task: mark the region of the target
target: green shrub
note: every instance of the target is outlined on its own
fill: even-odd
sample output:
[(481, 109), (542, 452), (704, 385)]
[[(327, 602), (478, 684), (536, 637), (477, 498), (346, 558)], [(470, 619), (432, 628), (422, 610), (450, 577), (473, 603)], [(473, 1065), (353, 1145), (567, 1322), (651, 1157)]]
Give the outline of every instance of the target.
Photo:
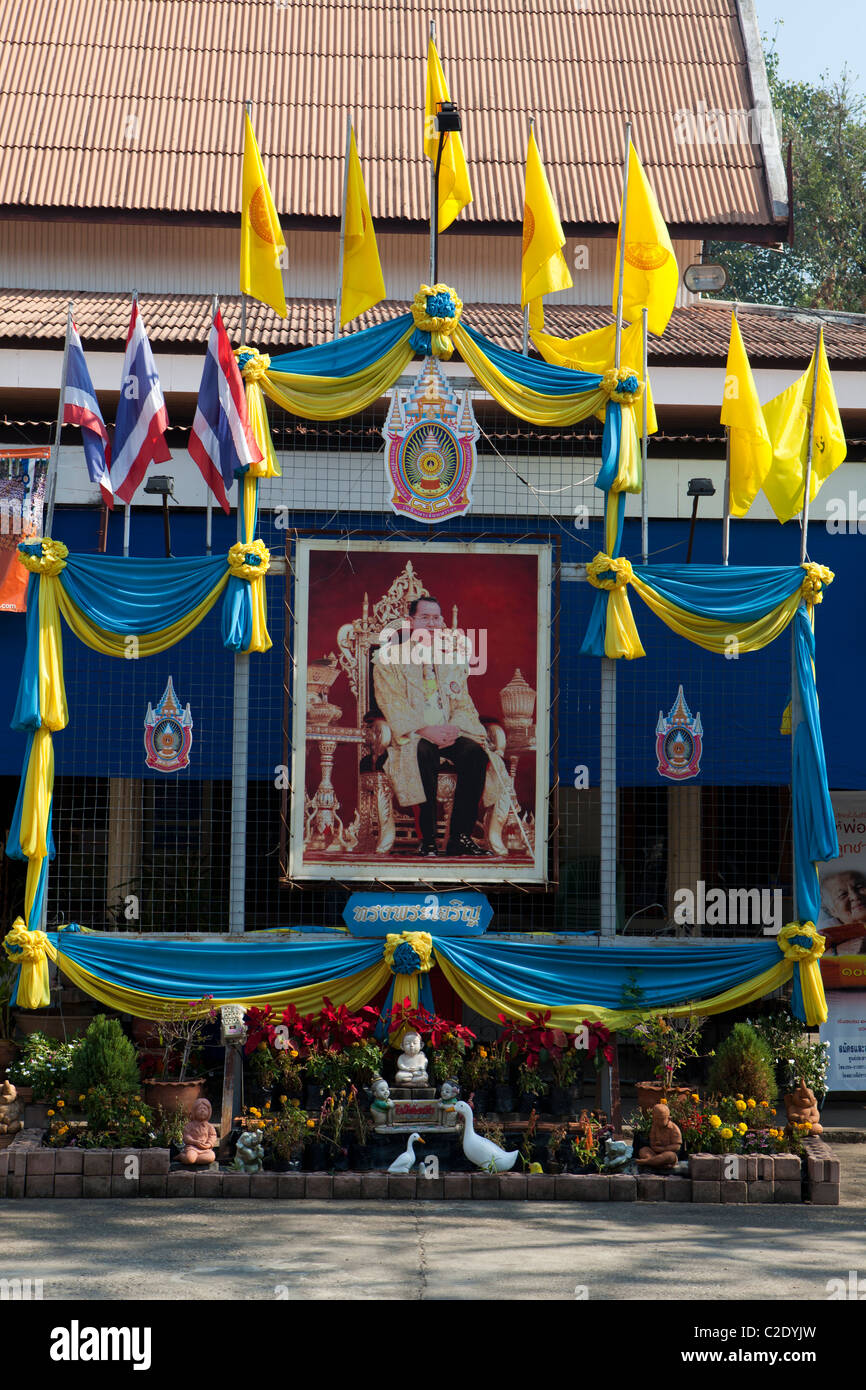
[(767, 1043), (750, 1024), (741, 1022), (733, 1025), (730, 1033), (719, 1046), (709, 1071), (708, 1086), (710, 1093), (721, 1096), (741, 1096), (772, 1103), (778, 1096), (773, 1055)]
[(84, 1093), (91, 1087), (101, 1087), (116, 1095), (130, 1094), (140, 1089), (140, 1078), (135, 1049), (123, 1033), (119, 1022), (104, 1015), (96, 1015), (87, 1029), (83, 1042), (74, 1060), (71, 1076), (73, 1087)]

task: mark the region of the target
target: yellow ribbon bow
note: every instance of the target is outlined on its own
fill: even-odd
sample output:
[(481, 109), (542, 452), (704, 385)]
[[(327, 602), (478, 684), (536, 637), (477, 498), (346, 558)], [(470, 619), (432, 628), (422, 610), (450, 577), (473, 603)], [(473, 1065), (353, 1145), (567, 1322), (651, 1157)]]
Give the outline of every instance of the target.
[[(458, 325), (462, 312), (463, 305), (453, 288), (439, 282), (436, 286), (421, 285), (414, 299), (411, 310), (416, 330), (431, 334), (431, 351), (436, 358), (449, 361), (454, 349), (451, 337)], [(428, 313), (428, 299), (436, 300), (440, 295), (443, 301), (448, 300), (455, 307), (452, 315), (438, 315)]]
[(270, 368), (271, 360), (269, 356), (249, 347), (243, 346), (235, 350), (235, 355), (238, 359), (242, 376), (245, 383), (255, 382), (259, 381), (266, 376)]
[(617, 589), (624, 589), (633, 578), (633, 569), (630, 561), (623, 557), (614, 558), (600, 551), (586, 567), (588, 581), (595, 588), (606, 591)]
[(823, 601), (822, 589), (832, 583), (834, 579), (834, 574), (828, 567), (812, 562), (807, 562), (800, 567), (806, 572), (801, 587), (801, 594), (803, 599), (810, 607)]
[(47, 1007), (50, 1003), (50, 992), (48, 970), (48, 960), (57, 961), (57, 950), (44, 932), (37, 930), (29, 930), (19, 916), (5, 937), (3, 943), (6, 953), (13, 962), (20, 965), (20, 975), (16, 1002), (21, 1008), (32, 1009)]
[(66, 558), (69, 552), (67, 547), (61, 542), (45, 537), (41, 539), (41, 554), (28, 553), (19, 547), (17, 554), (19, 562), (30, 571), (48, 577), (52, 577), (60, 573), (66, 565)]
[(604, 372), (601, 384), (602, 389), (610, 400), (622, 404), (633, 404), (640, 400), (643, 390), (643, 386), (639, 373), (628, 367), (611, 368)]
[[(813, 1027), (827, 1020), (827, 1008), (819, 962), (825, 949), (826, 939), (818, 933), (813, 921), (787, 923), (775, 938), (784, 958), (791, 963), (792, 968), (798, 968), (806, 1023)], [(803, 943), (796, 938), (806, 938), (808, 944)]]
[(260, 538), (249, 543), (237, 542), (228, 551), (228, 565), (232, 576), (252, 581), (263, 579), (269, 570), (271, 554)]
[[(426, 932), (404, 932), (399, 934), (388, 934), (385, 939), (384, 960), (391, 970), (395, 970), (394, 958), (396, 950), (403, 944), (409, 945), (420, 962), (416, 969), (425, 974), (432, 968), (433, 960), (432, 955), (433, 947), (432, 936)], [(410, 973), (399, 970), (400, 962), (398, 958), (396, 974)]]

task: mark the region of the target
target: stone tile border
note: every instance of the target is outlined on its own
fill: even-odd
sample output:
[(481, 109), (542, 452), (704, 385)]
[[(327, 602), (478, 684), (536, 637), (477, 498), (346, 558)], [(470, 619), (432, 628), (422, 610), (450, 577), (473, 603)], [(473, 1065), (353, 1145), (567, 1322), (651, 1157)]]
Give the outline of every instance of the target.
[(728, 1204), (786, 1203), (839, 1204), (840, 1165), (829, 1146), (818, 1137), (805, 1140), (806, 1162), (795, 1155), (747, 1156), (692, 1155), (688, 1174), (547, 1175), (466, 1173), (444, 1173), (437, 1179), (377, 1172), (244, 1174), (211, 1168), (194, 1171), (171, 1166), (168, 1149), (88, 1150), (42, 1148), (42, 1131), (24, 1130), (0, 1154), (0, 1197), (110, 1198), (115, 1197), (224, 1198), (370, 1200), (522, 1200), (580, 1202), (631, 1201)]

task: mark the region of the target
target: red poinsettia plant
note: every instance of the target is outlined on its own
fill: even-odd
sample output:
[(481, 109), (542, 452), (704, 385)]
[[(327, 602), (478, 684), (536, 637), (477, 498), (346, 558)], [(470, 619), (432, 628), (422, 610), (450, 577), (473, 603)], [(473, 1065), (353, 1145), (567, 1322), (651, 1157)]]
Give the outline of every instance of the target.
[(414, 1031), (421, 1035), (432, 1048), (438, 1047), (448, 1040), (455, 1040), (469, 1046), (475, 1039), (475, 1034), (467, 1027), (430, 1012), (422, 1006), (413, 1006), (407, 996), (401, 1003), (395, 1002), (390, 1009), (382, 1015), (389, 1035), (401, 1031)]
[(610, 1065), (614, 1059), (614, 1052), (611, 1031), (602, 1024), (585, 1021), (582, 1026), (587, 1030), (588, 1036), (587, 1054), (592, 1061), (597, 1071), (601, 1070), (602, 1062), (606, 1060)]
[(527, 1015), (529, 1020), (526, 1024), (509, 1019), (503, 1014), (497, 1015), (502, 1027), (501, 1041), (508, 1045), (512, 1056), (519, 1059), (522, 1066), (528, 1071), (537, 1071), (540, 1063), (548, 1059), (558, 1061), (569, 1046), (570, 1042), (569, 1036), (564, 1030), (549, 1026), (553, 1011), (549, 1010), (543, 1013), (529, 1010)]

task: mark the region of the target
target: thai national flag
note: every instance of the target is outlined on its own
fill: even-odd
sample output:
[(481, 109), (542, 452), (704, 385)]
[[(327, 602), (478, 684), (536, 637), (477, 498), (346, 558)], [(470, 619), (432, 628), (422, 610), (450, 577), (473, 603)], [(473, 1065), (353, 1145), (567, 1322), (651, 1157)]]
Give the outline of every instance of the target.
[(168, 419), (163, 395), (143, 321), (137, 304), (134, 300), (129, 327), (116, 420), (111, 475), (115, 496), (129, 504), (150, 463), (170, 463), (171, 456), (164, 437)]
[(209, 337), (196, 411), (188, 447), (207, 484), (227, 514), (230, 509), (226, 494), (237, 472), (261, 461), (261, 454), (253, 436), (248, 418), (243, 381), (220, 314), (217, 309)]
[(64, 393), (63, 422), (81, 427), (84, 452), (90, 479), (99, 484), (106, 506), (113, 508), (114, 496), (109, 468), (111, 453), (108, 434), (90, 377), (77, 328), (73, 323), (68, 347), (67, 370)]

